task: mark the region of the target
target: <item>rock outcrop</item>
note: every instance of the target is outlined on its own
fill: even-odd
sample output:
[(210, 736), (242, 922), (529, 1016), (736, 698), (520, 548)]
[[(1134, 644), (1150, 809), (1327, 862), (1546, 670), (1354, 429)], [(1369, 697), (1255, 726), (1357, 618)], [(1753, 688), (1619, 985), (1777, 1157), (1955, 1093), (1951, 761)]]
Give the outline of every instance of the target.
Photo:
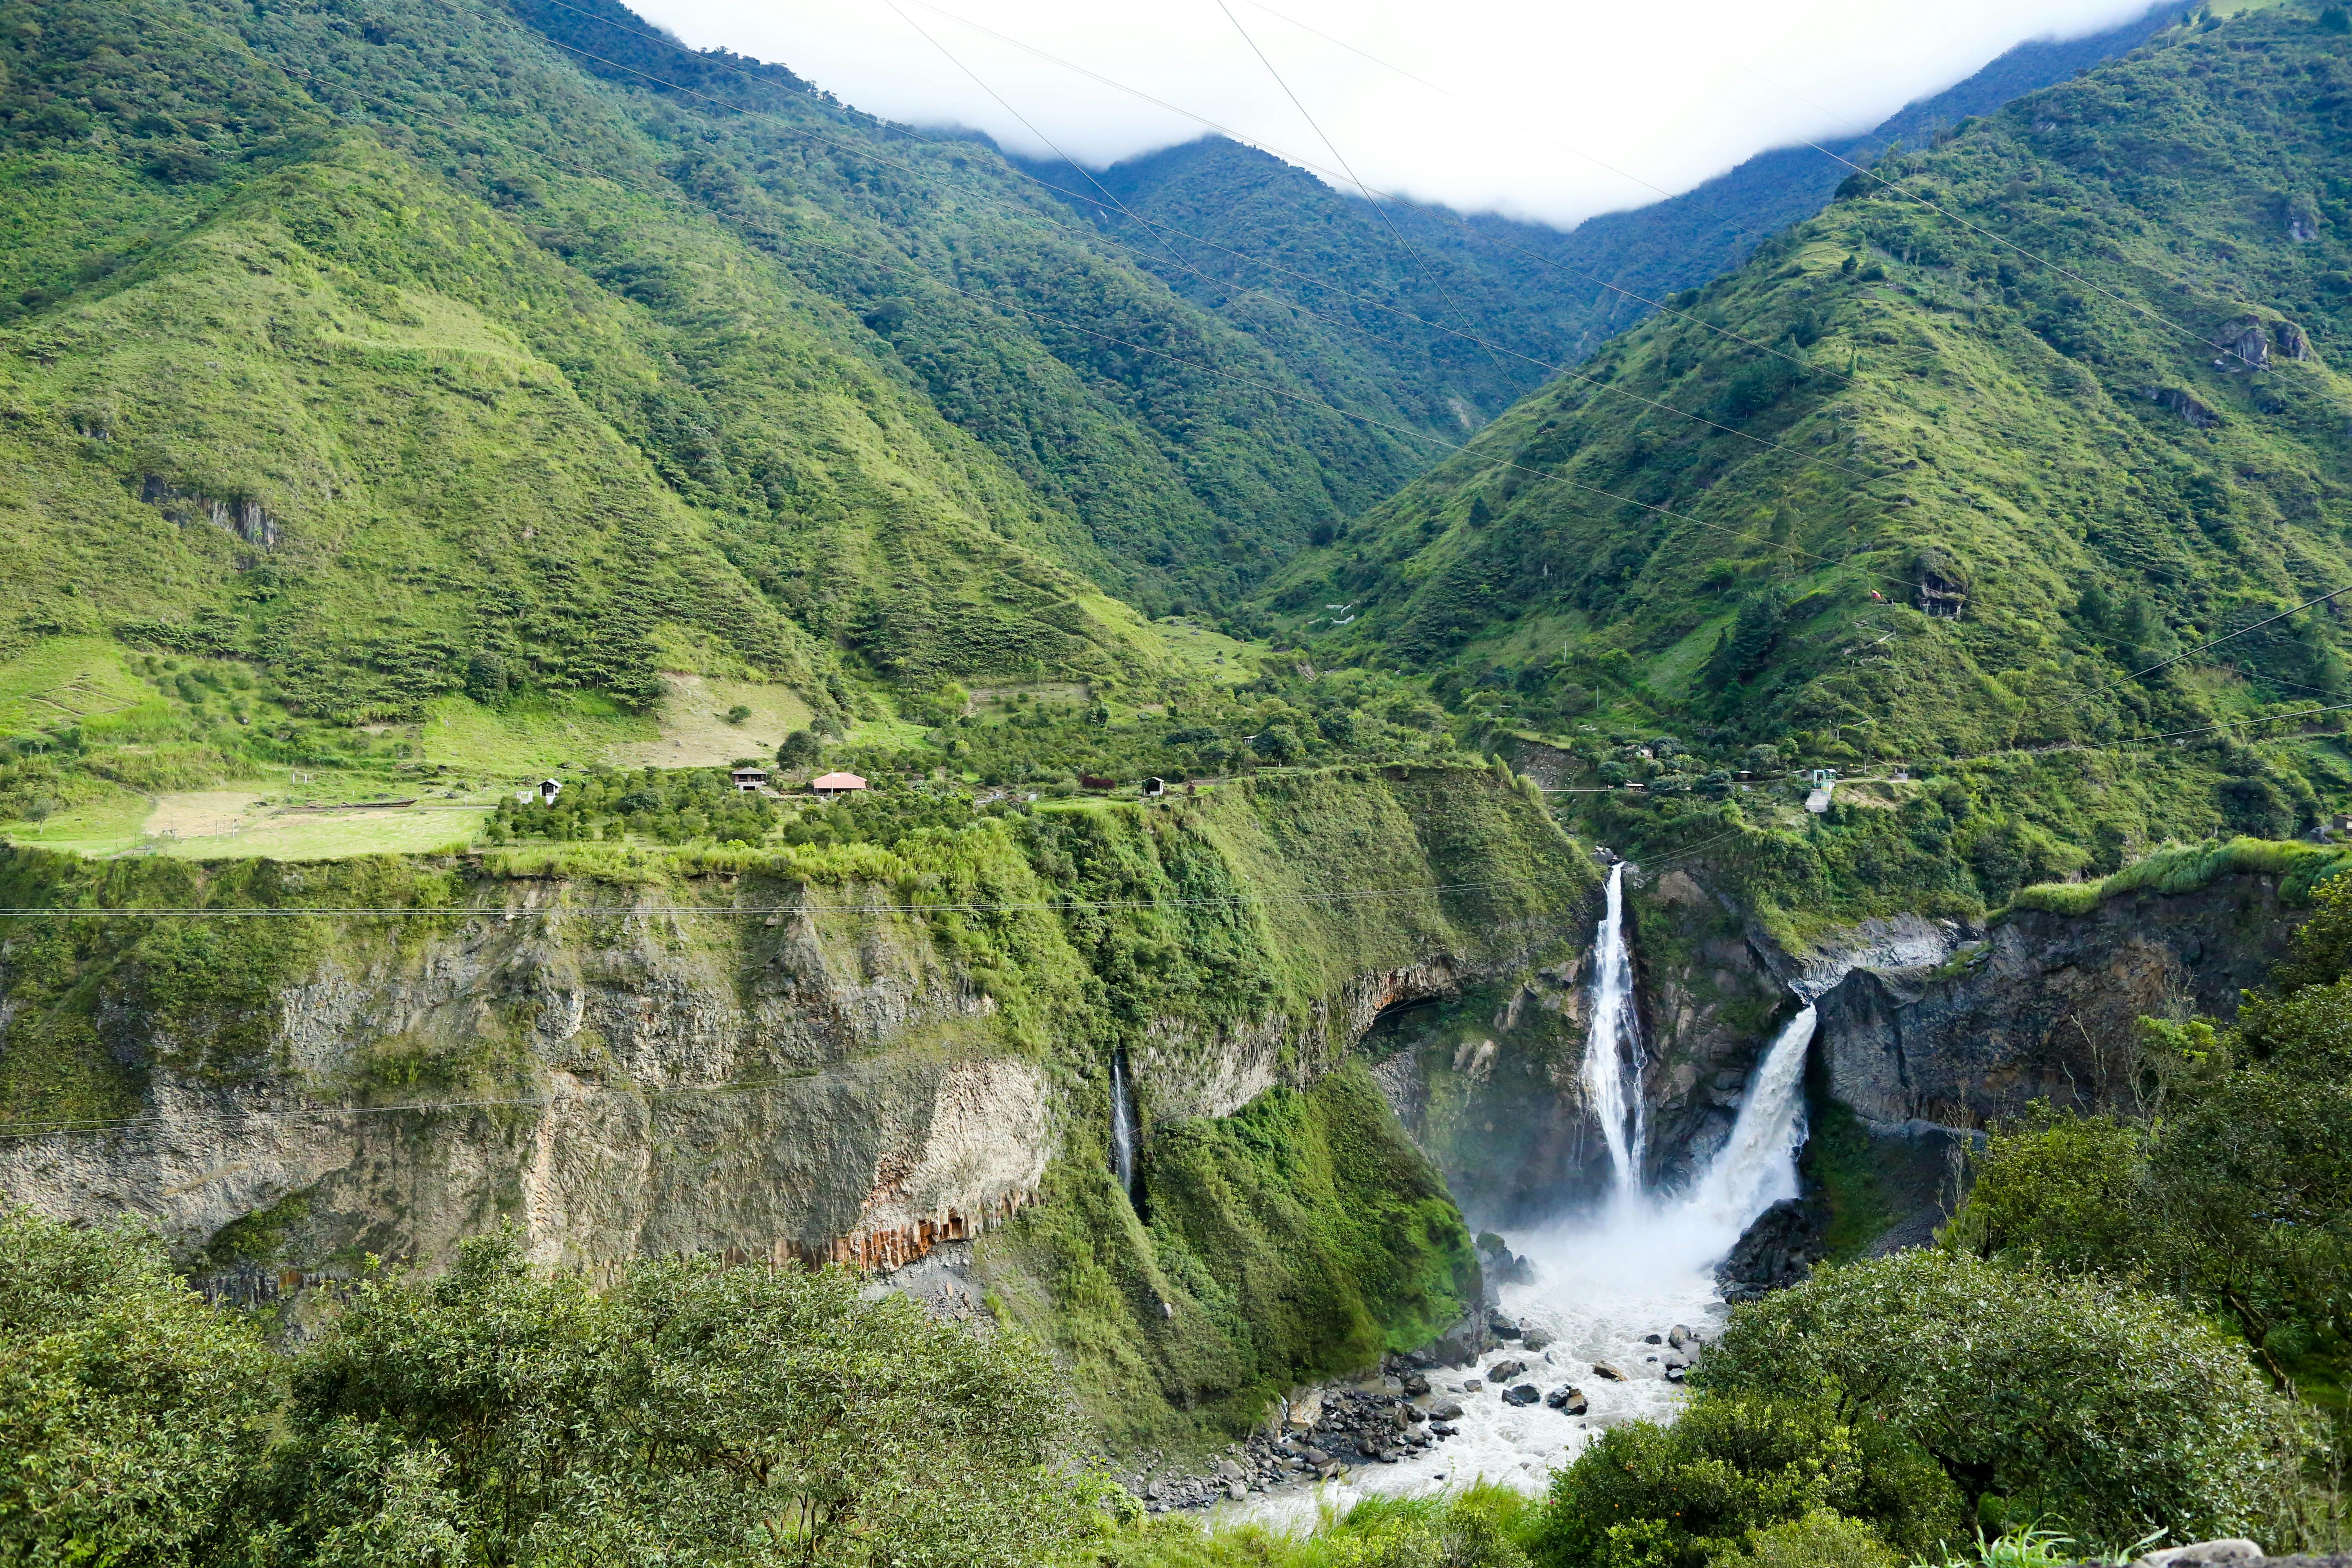
[(2082, 916), (2024, 909), (1932, 963), (1853, 966), (1819, 997), (1821, 1022), (1815, 1048), (1831, 1093), (1869, 1122), (1889, 1129), (1921, 1121), (1948, 1128), (1977, 1129), (2039, 1100), (2082, 1110), (2137, 1106), (2138, 1018), (2233, 1015), (2242, 991), (2264, 980), (2301, 913), (2281, 902), (2275, 878), (2241, 875), (2189, 894), (2125, 894)]

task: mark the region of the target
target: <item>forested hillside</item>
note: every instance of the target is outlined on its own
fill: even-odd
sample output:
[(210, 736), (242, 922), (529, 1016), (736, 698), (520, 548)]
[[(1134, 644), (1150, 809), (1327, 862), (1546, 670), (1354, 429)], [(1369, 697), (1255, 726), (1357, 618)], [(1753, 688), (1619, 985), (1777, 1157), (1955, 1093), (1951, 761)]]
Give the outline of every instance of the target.
[(921, 689), (951, 674), (1150, 672), (1156, 647), (1106, 586), (1160, 611), (1181, 596), (1229, 595), (1318, 524), (1373, 500), (1412, 467), (1397, 442), (1258, 388), (1300, 386), (1296, 373), (1139, 272), (989, 152), (873, 131), (777, 71), (688, 56), (623, 14), (405, 0), (350, 7), (21, 4), (6, 7), (5, 132), (6, 357), (10, 641), (79, 631), (262, 660), (313, 710), (385, 715), (488, 676), (641, 699), (654, 667), (747, 669), (824, 690), (833, 661)]
[(2167, 836), (2296, 831), (2352, 782), (2334, 745), (2289, 740), (2300, 725), (2208, 730), (2336, 700), (2347, 679), (2339, 611), (2293, 608), (2347, 584), (2343, 511), (2352, 390), (2331, 367), (2352, 318), (2352, 170), (2339, 118), (2352, 70), (2336, 18), (2291, 8), (2167, 32), (2130, 57), (1848, 180), (1832, 208), (1770, 240), (1749, 265), (1675, 300), (1684, 315), (1648, 323), (1509, 412), (1470, 447), (1288, 574), (1273, 600), (1317, 652), (1433, 672), (1439, 690), (1491, 724), (1553, 736), (1606, 781), (1725, 796), (1740, 771), (1774, 778), (1792, 763), (1980, 766), (1948, 801), (1894, 789), (1867, 866), (1845, 859), (1843, 878), (2000, 902), (2018, 881), (2115, 864)]
[[(1646, 205), (1591, 219), (1567, 231), (1491, 214), (1464, 216), (1436, 205), (1388, 201), (1377, 212), (1335, 167), (1317, 174), (1214, 134), (1092, 173), (1053, 163), (1028, 165), (1182, 297), (1236, 321), (1292, 363), (1361, 365), (1427, 427), (1458, 437), (1652, 310), (1665, 296), (1739, 264), (1761, 238), (1825, 206), (1852, 162), (1871, 163), (1894, 145), (1928, 143), (1955, 123), (2126, 50), (2180, 15), (2171, 5), (2114, 28), (2070, 41), (2022, 43), (1949, 89), (1912, 104), (1866, 133), (1760, 153), (1687, 193), (1656, 200), (1630, 170), (1622, 194)], [(1422, 102), (1430, 89), (1397, 78), (1399, 97)], [(1498, 136), (1525, 134), (1496, 121)]]

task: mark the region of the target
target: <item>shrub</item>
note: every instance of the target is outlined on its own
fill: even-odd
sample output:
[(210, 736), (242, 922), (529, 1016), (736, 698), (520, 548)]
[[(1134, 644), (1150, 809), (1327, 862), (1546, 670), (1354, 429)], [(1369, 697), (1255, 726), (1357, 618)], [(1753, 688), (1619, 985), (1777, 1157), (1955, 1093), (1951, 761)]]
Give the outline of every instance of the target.
[[(1819, 1397), (1787, 1400), (1738, 1394), (1696, 1398), (1671, 1427), (1641, 1423), (1610, 1430), (1555, 1478), (1534, 1541), (1538, 1561), (1565, 1568), (1697, 1568), (1739, 1552), (1742, 1542), (1825, 1512), (1860, 1519), (1864, 1535), (1916, 1552), (1956, 1531), (1960, 1518), (1958, 1495), (1932, 1461), (1907, 1439), (1872, 1422), (1849, 1422)], [(1784, 1536), (1774, 1550), (1794, 1545)]]
[(1087, 1491), (1055, 1467), (1057, 1407), (1051, 1372), (1026, 1341), (1010, 1331), (983, 1338), (929, 1317), (904, 1296), (865, 1302), (852, 1271), (728, 1267), (708, 1258), (637, 1263), (604, 1296), (576, 1276), (530, 1269), (511, 1235), (470, 1240), (442, 1279), (377, 1273), (298, 1365), (284, 1471), (309, 1509), (288, 1508), (315, 1536), (294, 1544), (312, 1551), (333, 1531), (373, 1537), (396, 1521), (427, 1537), (446, 1522), (488, 1562), (734, 1561), (748, 1545), (813, 1561), (1027, 1563), (1086, 1527)]
[(177, 1563), (211, 1553), (231, 1529), (237, 1492), (258, 1472), (278, 1397), (274, 1357), (249, 1329), (226, 1319), (175, 1279), (160, 1241), (130, 1224), (79, 1230), (19, 1208), (0, 1213), (0, 1562)]
[(2309, 1438), (2290, 1405), (2269, 1389), (2230, 1340), (2173, 1303), (2095, 1279), (2067, 1279), (2036, 1267), (2011, 1269), (1949, 1251), (1917, 1250), (1818, 1272), (1803, 1285), (1739, 1310), (1693, 1379), (1709, 1397), (1744, 1395), (1819, 1404), (1843, 1420), (1906, 1434), (1934, 1458), (1972, 1504), (1990, 1495), (2009, 1500), (2012, 1515), (2041, 1516), (2084, 1539), (2125, 1542), (2163, 1527), (2188, 1540), (2249, 1532), (2281, 1505)]
[(1828, 1510), (1816, 1510), (1800, 1518), (1749, 1535), (1745, 1557), (1731, 1559), (1731, 1564), (1752, 1563), (1759, 1568), (1900, 1568), (1900, 1559), (1866, 1524)]

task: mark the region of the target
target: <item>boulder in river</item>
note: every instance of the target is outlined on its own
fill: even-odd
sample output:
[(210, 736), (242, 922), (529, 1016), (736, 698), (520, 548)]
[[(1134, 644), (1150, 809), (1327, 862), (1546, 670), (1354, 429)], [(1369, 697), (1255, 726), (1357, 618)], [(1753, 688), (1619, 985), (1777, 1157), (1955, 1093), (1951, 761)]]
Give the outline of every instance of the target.
[(1667, 1336), (1667, 1343), (1679, 1351), (1696, 1342), (1696, 1337), (1686, 1326), (1677, 1324), (1673, 1327)]
[(1459, 1404), (1450, 1400), (1441, 1400), (1432, 1405), (1427, 1412), (1433, 1422), (1443, 1424), (1460, 1420), (1464, 1413), (1463, 1408)]
[(1424, 1395), (1430, 1393), (1432, 1384), (1426, 1375), (1417, 1371), (1407, 1374), (1402, 1380), (1402, 1392), (1410, 1396)]
[(1530, 1352), (1541, 1352), (1555, 1342), (1555, 1337), (1549, 1331), (1539, 1327), (1528, 1326), (1524, 1331), (1520, 1342), (1524, 1349)]
[(1626, 1381), (1628, 1375), (1610, 1363), (1595, 1363), (1593, 1366), (1594, 1376), (1609, 1381)]
[(1754, 1221), (1717, 1271), (1717, 1281), (1727, 1301), (1748, 1301), (1802, 1281), (1811, 1272), (1812, 1263), (1826, 1252), (1827, 1204), (1817, 1195), (1777, 1202)]
[(1507, 1359), (1496, 1363), (1487, 1369), (1486, 1374), (1487, 1380), (1499, 1384), (1506, 1384), (1525, 1371), (1528, 1363), (1522, 1360)]
[(1580, 1415), (1586, 1414), (1589, 1408), (1588, 1397), (1580, 1390), (1572, 1386), (1564, 1386), (1554, 1389), (1545, 1396), (1545, 1404), (1549, 1407), (1560, 1410), (1569, 1415)]
[(1542, 1397), (1539, 1390), (1535, 1384), (1524, 1383), (1507, 1388), (1502, 1394), (1503, 1403), (1515, 1406), (1526, 1406), (1534, 1405)]

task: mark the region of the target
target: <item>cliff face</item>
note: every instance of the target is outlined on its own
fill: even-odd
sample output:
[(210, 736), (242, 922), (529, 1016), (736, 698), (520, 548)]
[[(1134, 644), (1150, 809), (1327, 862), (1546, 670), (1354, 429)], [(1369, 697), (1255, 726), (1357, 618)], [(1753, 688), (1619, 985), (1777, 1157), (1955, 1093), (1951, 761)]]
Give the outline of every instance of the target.
[(2127, 893), (2079, 915), (2021, 909), (1986, 932), (1948, 928), (1948, 947), (1907, 964), (1855, 963), (1821, 993), (1820, 1055), (1830, 1093), (1868, 1121), (1889, 1126), (1919, 1120), (1971, 1131), (2042, 1100), (2063, 1110), (2132, 1110), (2137, 1106), (2137, 1020), (2142, 1017), (2231, 1016), (2242, 990), (2260, 984), (2281, 956), (2300, 911), (2283, 900), (2276, 877), (2240, 875), (2188, 893)]
[[(464, 863), (388, 862), (320, 868), (74, 862), (11, 851), (0, 866), (12, 906), (275, 909), (277, 915), (19, 921), (0, 936), (0, 1195), (78, 1219), (146, 1215), (217, 1293), (307, 1310), (308, 1287), (350, 1275), (365, 1254), (436, 1260), (462, 1236), (511, 1223), (540, 1261), (588, 1270), (672, 1250), (898, 1267), (985, 1232), (986, 1246), (947, 1249), (1068, 1358), (1082, 1394), (1126, 1405), (1138, 1436), (1174, 1411), (1243, 1413), (1254, 1393), (1306, 1371), (1342, 1371), (1457, 1315), (1476, 1268), (1444, 1187), (1346, 1063), (1383, 1008), (1525, 984), (1589, 941), (1593, 868), (1528, 796), (1488, 771), (1392, 772), (1271, 781), (1160, 808), (1064, 811), (834, 851), (635, 859), (593, 845)], [(1108, 1061), (1126, 1051), (1143, 1121), (1142, 1178), (1132, 1194), (1107, 1179)], [(1313, 1170), (1255, 1171), (1253, 1149), (1277, 1129)], [(1296, 1320), (1277, 1331), (1234, 1306), (1262, 1286), (1289, 1302)]]

